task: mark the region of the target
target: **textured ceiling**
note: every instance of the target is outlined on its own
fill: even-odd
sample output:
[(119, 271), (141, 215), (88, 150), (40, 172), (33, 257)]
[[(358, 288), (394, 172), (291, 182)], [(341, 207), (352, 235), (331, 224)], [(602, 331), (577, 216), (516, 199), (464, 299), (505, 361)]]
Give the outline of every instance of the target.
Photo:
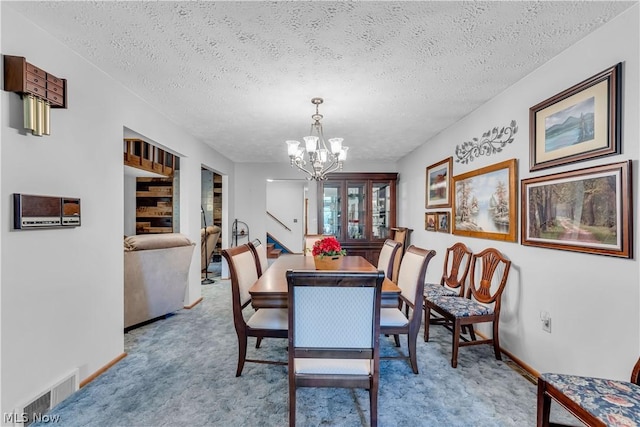
[(636, 2), (523, 2), (445, 2), (439, 1), (391, 2), (82, 2), (2, 2), (30, 19), (151, 104), (189, 132), (237, 162), (286, 162), (286, 139), (299, 139), (308, 133), (314, 108), (310, 98), (318, 96), (326, 100), (320, 108), (326, 137), (344, 136), (351, 160), (396, 160), (407, 154)]

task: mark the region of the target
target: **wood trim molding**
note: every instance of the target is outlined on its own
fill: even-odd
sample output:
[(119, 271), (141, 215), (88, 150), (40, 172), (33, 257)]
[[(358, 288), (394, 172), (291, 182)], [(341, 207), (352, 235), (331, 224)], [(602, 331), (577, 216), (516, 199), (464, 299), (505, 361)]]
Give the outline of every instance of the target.
[(194, 302), (190, 305), (182, 307), (185, 309), (191, 309), (201, 302), (203, 299), (203, 297), (200, 297)]
[(103, 373), (113, 366), (125, 357), (127, 356), (127, 353), (122, 353), (114, 359), (98, 370), (80, 382), (79, 387), (82, 388)]
[[(500, 347), (500, 351), (507, 356), (522, 369), (527, 372), (531, 375), (536, 379), (540, 377), (540, 373), (531, 367), (508, 351), (507, 351), (502, 347)], [(484, 340), (489, 338), (477, 330), (475, 330), (476, 335), (481, 336)]]

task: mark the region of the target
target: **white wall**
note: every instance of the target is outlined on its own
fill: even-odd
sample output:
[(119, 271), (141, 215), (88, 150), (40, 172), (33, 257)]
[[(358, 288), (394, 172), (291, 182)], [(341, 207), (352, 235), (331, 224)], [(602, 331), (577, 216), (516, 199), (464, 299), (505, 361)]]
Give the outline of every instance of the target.
[[(316, 185), (306, 180), (279, 180), (266, 183), (266, 210), (273, 215), (289, 229), (289, 231), (272, 218), (268, 217), (266, 221), (267, 231), (283, 245), (293, 252), (297, 252), (302, 253), (303, 249), (304, 221), (304, 203), (305, 193), (310, 184), (314, 186)], [(256, 235), (251, 238), (258, 237), (261, 241), (266, 242), (266, 236)]]
[[(1, 2), (1, 54), (24, 56), (30, 62), (68, 81), (68, 108), (51, 110), (51, 136), (35, 137), (22, 131), (22, 104), (18, 94), (1, 91), (0, 199), (1, 235), (0, 272), (2, 296), (0, 310), (0, 343), (1, 409), (3, 413), (31, 398), (74, 368), (79, 368), (82, 381), (123, 353), (123, 261), (122, 248), (124, 196), (122, 140), (125, 127), (156, 141), (181, 156), (180, 203), (180, 230), (195, 242), (199, 242), (200, 218), (200, 169), (202, 164), (227, 176), (234, 174), (233, 163), (187, 133), (138, 97), (11, 9), (10, 3)], [(11, 193), (40, 194), (79, 197), (81, 201), (82, 224), (79, 228), (26, 231), (12, 231)], [(200, 298), (200, 265), (197, 247), (190, 271), (189, 286), (185, 296), (185, 305)], [(227, 181), (228, 207), (234, 204), (233, 183)]]
[[(454, 154), (455, 146), (476, 137), (495, 126), (506, 126), (515, 118), (519, 129), (512, 144), (505, 147), (502, 153), (480, 158), (467, 165), (454, 162), (453, 176), (512, 158), (517, 158), (519, 179), (632, 159), (636, 168), (639, 155), (639, 41), (638, 4), (626, 12), (565, 51), (456, 124), (447, 129), (400, 162), (399, 207), (399, 223), (413, 228), (411, 243), (436, 250), (438, 254), (428, 272), (428, 281), (438, 281), (445, 248), (460, 240), (476, 252), (488, 247), (495, 247), (505, 253), (513, 262), (504, 297), (500, 325), (501, 346), (539, 372), (553, 371), (616, 378), (628, 380), (632, 368), (640, 353), (640, 323), (639, 264), (637, 259), (618, 259), (610, 257), (531, 247), (491, 240), (469, 238), (424, 231), (425, 167)], [(619, 62), (624, 62), (622, 121), (623, 125), (622, 154), (550, 169), (534, 173), (529, 173), (529, 108), (559, 92)], [(550, 334), (541, 330), (540, 311), (548, 311), (552, 318), (552, 330)], [(634, 190), (634, 223), (637, 216), (637, 190)], [(636, 189), (638, 182), (636, 172), (633, 182)], [(635, 231), (634, 240), (639, 240)]]

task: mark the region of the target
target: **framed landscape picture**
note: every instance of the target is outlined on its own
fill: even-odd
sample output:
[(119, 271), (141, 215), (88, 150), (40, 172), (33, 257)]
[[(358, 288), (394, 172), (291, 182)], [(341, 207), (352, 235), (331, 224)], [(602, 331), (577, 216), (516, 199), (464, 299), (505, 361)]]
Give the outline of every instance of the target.
[(451, 224), (452, 222), (452, 234), (513, 242), (517, 241), (517, 214), (517, 194), (516, 159), (511, 159), (473, 171), (453, 177), (453, 187), (454, 191)]
[(428, 210), (430, 208), (451, 207), (451, 184), (450, 186), (452, 167), (452, 156), (426, 168), (426, 187), (425, 206)]
[(530, 171), (537, 170), (607, 155), (620, 153), (620, 130), (621, 108), (620, 87), (622, 64), (620, 63), (530, 108)]
[(631, 226), (632, 210), (631, 175), (631, 161), (617, 163), (522, 180), (521, 186), (522, 208), (521, 231), (521, 241), (523, 245), (542, 247), (628, 258), (632, 257)]

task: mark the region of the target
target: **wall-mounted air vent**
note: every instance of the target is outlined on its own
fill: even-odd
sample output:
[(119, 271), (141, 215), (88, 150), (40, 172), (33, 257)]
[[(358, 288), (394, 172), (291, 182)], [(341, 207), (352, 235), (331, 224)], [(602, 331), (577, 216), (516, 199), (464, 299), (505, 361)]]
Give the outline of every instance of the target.
[[(79, 389), (79, 371), (76, 369), (69, 374), (61, 379), (29, 401), (25, 404), (17, 408), (13, 414), (9, 414), (5, 414), (4, 422), (9, 423), (13, 422), (14, 426), (26, 427), (35, 422), (56, 422), (53, 416), (46, 414), (52, 409), (72, 394)], [(6, 419), (9, 415), (12, 419)]]

